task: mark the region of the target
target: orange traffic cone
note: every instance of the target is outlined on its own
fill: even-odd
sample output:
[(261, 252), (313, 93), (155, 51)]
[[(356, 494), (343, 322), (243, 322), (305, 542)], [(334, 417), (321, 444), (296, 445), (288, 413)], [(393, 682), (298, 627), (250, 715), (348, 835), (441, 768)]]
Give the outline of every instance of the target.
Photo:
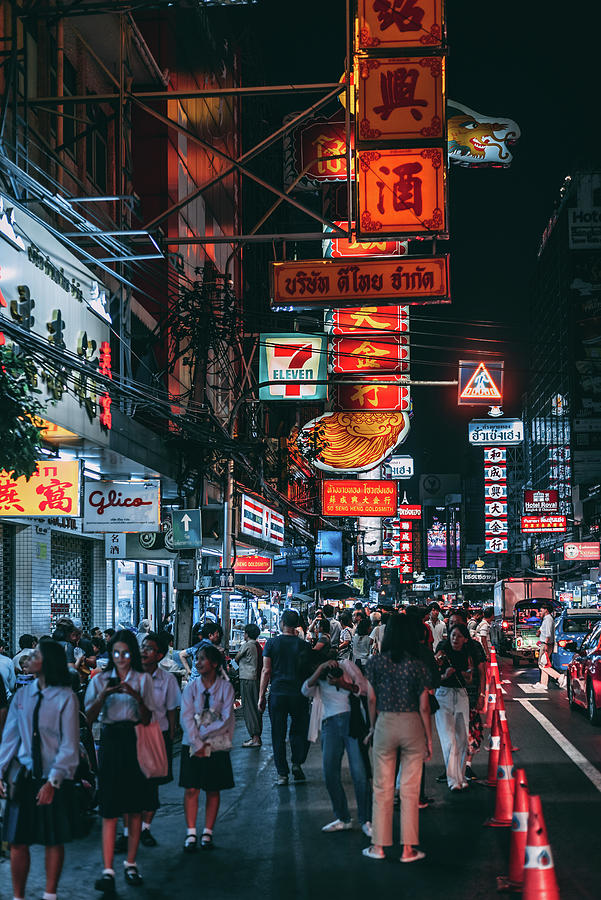
[(527, 781), (524, 769), (517, 769), (514, 774), (515, 780), (515, 786), (513, 812), (511, 827), (509, 867), (509, 876), (497, 876), (497, 891), (517, 891), (521, 890), (524, 874), (524, 863), (528, 826), (528, 814), (529, 798)]
[(498, 827), (509, 827), (512, 823), (515, 784), (513, 763), (510, 744), (508, 735), (502, 734), (500, 756), (497, 774), (495, 809), (493, 817), (487, 820), (485, 824)]
[[(501, 731), (506, 737), (509, 741), (510, 740), (507, 720), (502, 691), (499, 685), (497, 686), (496, 693), (496, 708), (499, 712)], [(511, 748), (513, 752), (514, 752), (520, 748), (513, 746)]]
[(491, 646), (491, 653), (490, 657), (489, 666), (490, 673), (494, 675), (498, 684), (502, 683), (500, 682), (500, 674), (496, 652), (495, 648)]
[(487, 715), (489, 702), (488, 699), (490, 687), (490, 683), (489, 672), (487, 668), (486, 677), (485, 687), (484, 694), (484, 703), (481, 711), (481, 715), (483, 718)]
[(529, 809), (527, 839), (525, 851), (524, 872), (522, 895), (523, 900), (559, 900), (559, 891), (555, 874), (553, 858), (544, 821), (540, 797), (536, 795), (529, 797)]
[(492, 724), (493, 714), (496, 708), (497, 694), (497, 687), (494, 674), (491, 674), (489, 678), (489, 683), (487, 697), (487, 701), (488, 709), (487, 707), (486, 727), (490, 728)]
[(501, 743), (501, 733), (499, 715), (498, 711), (494, 710), (490, 737), (489, 740), (489, 761), (487, 778), (485, 783), (489, 786), (495, 787), (497, 783), (497, 773), (499, 762)]

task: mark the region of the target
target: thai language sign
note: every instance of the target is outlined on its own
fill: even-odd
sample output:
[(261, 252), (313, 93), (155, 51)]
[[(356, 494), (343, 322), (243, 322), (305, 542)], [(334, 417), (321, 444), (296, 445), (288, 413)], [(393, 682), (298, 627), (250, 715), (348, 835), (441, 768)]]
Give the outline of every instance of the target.
[(567, 527), (567, 520), (565, 515), (540, 515), (538, 516), (522, 516), (521, 521), (521, 533), (561, 533), (566, 531)]
[(76, 517), (80, 515), (80, 461), (50, 460), (39, 460), (37, 464), (37, 469), (28, 482), (23, 476), (13, 480), (5, 470), (0, 471), (0, 516), (26, 517), (33, 516), (49, 516)]
[(398, 258), (373, 258), (341, 264), (338, 260), (319, 260), (279, 262), (271, 264), (271, 298), (273, 307), (308, 308), (327, 308), (333, 306), (349, 306), (356, 307), (358, 302), (376, 303), (399, 302), (410, 304), (429, 304), (450, 302), (448, 256), (423, 257), (411, 257), (399, 262)]
[(392, 481), (368, 480), (327, 480), (322, 483), (322, 514), (330, 516), (390, 516), (396, 512), (397, 494), (396, 483)]
[(500, 419), (495, 422), (488, 420), (474, 420), (470, 422), (468, 427), (469, 443), (479, 446), (500, 445), (516, 445), (522, 443), (524, 439), (524, 429), (523, 422), (518, 419)]
[(581, 560), (589, 560), (596, 561), (600, 560), (601, 556), (600, 550), (601, 546), (600, 542), (568, 542), (564, 544), (564, 559), (572, 561)]

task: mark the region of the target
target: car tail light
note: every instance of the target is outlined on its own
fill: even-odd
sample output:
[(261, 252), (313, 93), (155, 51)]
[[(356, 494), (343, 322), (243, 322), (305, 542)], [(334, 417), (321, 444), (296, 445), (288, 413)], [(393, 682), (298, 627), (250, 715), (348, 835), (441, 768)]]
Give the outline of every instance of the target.
[(563, 648), (564, 647), (567, 645), (568, 641), (569, 640), (563, 639), (558, 641), (558, 646)]
[(509, 623), (507, 620), (503, 620), (502, 623), (502, 629), (508, 629), (509, 627)]

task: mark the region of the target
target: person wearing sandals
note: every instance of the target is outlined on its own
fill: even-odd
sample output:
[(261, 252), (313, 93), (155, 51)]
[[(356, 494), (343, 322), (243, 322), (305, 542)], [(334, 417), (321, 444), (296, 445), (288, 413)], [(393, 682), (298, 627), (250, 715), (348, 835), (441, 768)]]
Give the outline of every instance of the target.
[(373, 785), (372, 844), (362, 851), (364, 856), (380, 860), (385, 858), (384, 847), (392, 844), (392, 827), (397, 750), (401, 754), (401, 862), (410, 863), (423, 859), (426, 855), (417, 849), (419, 841), (419, 794), (423, 761), (432, 758), (432, 738), (429, 693), (430, 682), (426, 666), (419, 658), (419, 628), (414, 618), (406, 615), (391, 615), (387, 623), (380, 653), (371, 657), (366, 664), (366, 676), (368, 680), (368, 703), (371, 727), (368, 737), (373, 736)]
[(79, 763), (79, 703), (71, 687), (71, 679), (64, 649), (57, 643), (47, 638), (31, 654), (29, 671), (36, 676), (35, 680), (18, 691), (11, 704), (0, 748), (0, 797), (9, 796), (4, 816), (4, 840), (10, 844), (11, 867), (14, 899), (24, 898), (30, 862), (30, 845), (35, 844), (45, 845), (46, 882), (44, 900), (54, 900), (64, 860), (64, 844), (72, 839), (75, 817), (72, 781)]
[(239, 666), (240, 687), (243, 713), (249, 738), (241, 745), (245, 748), (260, 748), (262, 744), (261, 736), (262, 732), (262, 713), (258, 710), (259, 685), (262, 663), (262, 654), (261, 649), (257, 642), (260, 632), (259, 627), (253, 623), (245, 625), (244, 631), (245, 641), (234, 659)]
[(125, 629), (117, 632), (109, 642), (109, 660), (105, 671), (91, 679), (85, 695), (85, 712), (90, 725), (99, 718), (102, 724), (99, 755), (99, 809), (102, 820), (102, 849), (104, 868), (101, 877), (95, 881), (95, 889), (110, 895), (115, 895), (115, 875), (113, 867), (117, 821), (119, 817), (127, 815), (128, 829), (127, 857), (124, 862), (126, 883), (139, 887), (143, 882), (136, 865), (136, 856), (140, 839), (142, 816), (147, 796), (147, 781), (138, 764), (135, 726), (140, 723), (149, 725), (154, 709), (152, 677), (143, 671), (138, 641), (131, 631)]
[(198, 843), (196, 827), (200, 789), (206, 792), (205, 824), (200, 844), (203, 849), (211, 849), (213, 844), (213, 831), (220, 804), (220, 792), (234, 787), (233, 773), (229, 754), (232, 744), (235, 723), (234, 714), (235, 693), (232, 684), (223, 672), (223, 654), (214, 646), (209, 645), (198, 650), (196, 660), (199, 677), (190, 681), (183, 691), (181, 709), (181, 723), (183, 730), (179, 786), (185, 788), (184, 807), (187, 831), (183, 852), (195, 852)]

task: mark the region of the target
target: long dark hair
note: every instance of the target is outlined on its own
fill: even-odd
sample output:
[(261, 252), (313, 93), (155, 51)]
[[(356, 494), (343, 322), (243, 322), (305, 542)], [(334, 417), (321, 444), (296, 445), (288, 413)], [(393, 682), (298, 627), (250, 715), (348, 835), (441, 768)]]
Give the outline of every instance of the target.
[(64, 649), (61, 644), (52, 639), (45, 639), (40, 641), (38, 648), (42, 656), (42, 673), (47, 686), (72, 686), (72, 677), (68, 668), (66, 654)]
[(143, 669), (139, 646), (137, 639), (127, 628), (116, 632), (111, 638), (108, 647), (109, 660), (104, 672), (111, 672), (114, 668), (113, 649), (116, 643), (120, 642), (126, 644), (130, 653), (130, 659), (131, 669), (143, 673)]
[(381, 652), (390, 656), (395, 663), (399, 663), (407, 657), (417, 658), (419, 653), (419, 633), (418, 624), (412, 616), (402, 615), (394, 615), (389, 618), (385, 630), (381, 648)]

